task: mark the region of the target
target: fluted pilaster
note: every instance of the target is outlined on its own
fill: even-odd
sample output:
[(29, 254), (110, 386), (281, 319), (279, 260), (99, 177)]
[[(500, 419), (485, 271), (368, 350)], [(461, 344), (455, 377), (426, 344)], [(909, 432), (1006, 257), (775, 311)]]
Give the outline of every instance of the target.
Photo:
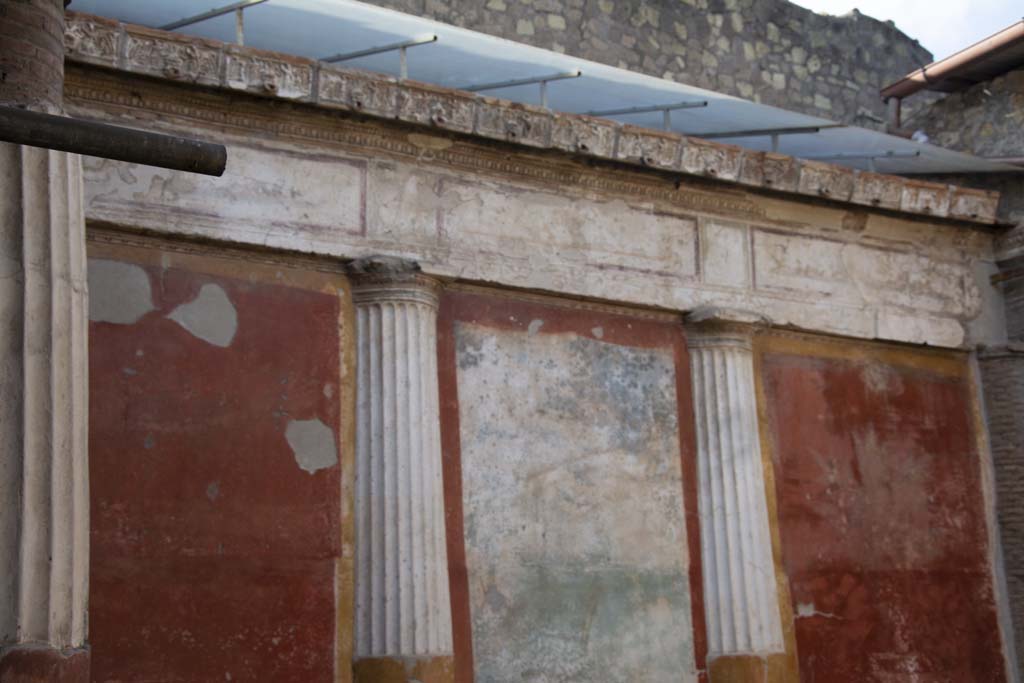
[(705, 608), (709, 656), (782, 652), (784, 648), (758, 429), (751, 336), (757, 316), (736, 314), (726, 317), (720, 312), (702, 312), (688, 316), (688, 333), (698, 451), (699, 495)]
[(394, 259), (375, 258), (356, 262), (351, 269), (358, 337), (357, 358), (356, 492), (355, 497), (356, 548), (355, 651), (357, 658), (450, 656), (452, 644), (441, 463), (436, 345), (437, 282), (416, 272), (415, 264)]
[(83, 646), (86, 635), (89, 512), (87, 453), (87, 327), (84, 229), (81, 164), (77, 155), (0, 143), (0, 305), (0, 584), (0, 645), (45, 645), (60, 651)]

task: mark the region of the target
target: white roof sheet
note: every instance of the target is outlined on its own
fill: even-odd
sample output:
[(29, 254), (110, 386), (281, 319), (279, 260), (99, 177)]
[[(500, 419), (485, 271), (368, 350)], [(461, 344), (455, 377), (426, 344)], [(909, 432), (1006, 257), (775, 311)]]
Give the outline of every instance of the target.
[[(269, 0), (244, 10), (245, 45), (313, 58), (356, 51), (435, 33), (439, 40), (407, 50), (408, 78), (454, 88), (581, 70), (579, 78), (554, 81), (547, 85), (547, 105), (555, 111), (575, 113), (671, 104), (689, 101), (707, 101), (707, 107), (675, 110), (671, 114), (671, 130), (691, 135), (765, 129), (834, 126), (834, 122), (510, 41), (470, 30), (350, 0)], [(1021, 170), (1012, 166), (858, 127), (848, 126), (823, 129), (816, 133), (780, 135), (777, 150), (785, 154), (893, 174), (967, 173)], [(155, 28), (218, 7), (208, 0), (73, 0), (69, 9), (101, 15)], [(181, 33), (234, 43), (236, 26), (234, 12), (176, 29)], [(342, 65), (399, 76), (399, 54), (395, 51), (345, 61)], [(487, 94), (525, 103), (540, 104), (540, 87), (534, 84), (491, 90)], [(659, 129), (664, 128), (661, 111), (608, 117), (624, 122)], [(771, 149), (771, 136), (723, 139), (723, 141), (758, 150)]]

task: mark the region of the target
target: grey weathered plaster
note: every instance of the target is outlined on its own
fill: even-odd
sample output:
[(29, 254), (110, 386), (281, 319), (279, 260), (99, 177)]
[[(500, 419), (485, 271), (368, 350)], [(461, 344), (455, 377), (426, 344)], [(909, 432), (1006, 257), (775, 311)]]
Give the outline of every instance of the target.
[(237, 312), (224, 290), (217, 284), (204, 284), (194, 301), (180, 305), (166, 317), (176, 322), (195, 336), (211, 344), (225, 348), (230, 345), (237, 330)]
[(89, 320), (95, 322), (105, 322), (119, 324), (134, 324), (144, 315), (154, 309), (150, 282), (147, 273), (137, 265), (99, 259), (90, 259), (88, 263), (89, 303)]
[(515, 681), (695, 681), (686, 534), (683, 506), (672, 351), (631, 348), (565, 334), (544, 334), (536, 319), (531, 332), (499, 332), (461, 322), (456, 329), (465, 528), (476, 681), (482, 682)]
[(319, 419), (314, 418), (309, 420), (291, 420), (286, 428), (286, 438), (294, 454), (296, 461), (300, 468), (312, 474), (319, 470), (334, 466), (337, 462), (337, 447), (333, 431)]

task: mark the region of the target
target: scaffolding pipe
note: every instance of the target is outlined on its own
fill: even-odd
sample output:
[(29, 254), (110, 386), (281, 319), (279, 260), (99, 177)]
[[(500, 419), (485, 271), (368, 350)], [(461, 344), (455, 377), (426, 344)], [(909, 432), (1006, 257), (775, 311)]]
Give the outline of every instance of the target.
[(262, 3), (268, 0), (244, 0), (229, 5), (218, 8), (157, 27), (161, 30), (169, 31), (203, 21)]
[(221, 177), (226, 167), (226, 151), (225, 146), (182, 137), (167, 135), (31, 111), (0, 105), (0, 142), (47, 148), (66, 152), (99, 157), (175, 170)]
[(407, 48), (432, 43), (438, 41), (438, 36), (434, 34), (430, 34), (407, 40), (347, 53), (339, 53), (322, 58), (318, 61), (329, 63), (339, 62), (382, 53), (397, 50), (403, 51)]

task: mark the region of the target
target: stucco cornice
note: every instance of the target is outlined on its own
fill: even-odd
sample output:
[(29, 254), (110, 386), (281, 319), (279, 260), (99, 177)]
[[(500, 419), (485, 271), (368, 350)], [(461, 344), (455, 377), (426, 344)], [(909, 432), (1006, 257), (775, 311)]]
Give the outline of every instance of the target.
[(343, 69), (309, 59), (170, 33), (89, 15), (68, 12), (65, 36), (67, 60), (156, 78), (308, 104), (534, 148), (555, 150), (570, 154), (719, 180), (740, 186), (920, 215), (991, 225), (996, 219), (997, 193), (857, 171), (838, 166), (647, 129), (581, 115), (564, 114), (522, 104), (356, 70)]

